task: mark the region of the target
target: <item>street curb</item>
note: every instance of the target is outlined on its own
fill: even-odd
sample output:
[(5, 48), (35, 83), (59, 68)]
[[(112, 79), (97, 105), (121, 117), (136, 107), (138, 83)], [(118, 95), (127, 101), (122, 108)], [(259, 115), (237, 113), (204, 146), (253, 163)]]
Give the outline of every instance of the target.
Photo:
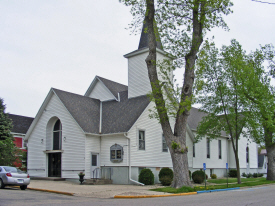
[(233, 190), (240, 189), (240, 187), (236, 187), (238, 188), (233, 188), (221, 189), (211, 190), (197, 191), (198, 195), (200, 193), (208, 193), (215, 192), (224, 191)]
[(114, 198), (148, 198), (163, 197), (176, 196), (180, 196), (193, 195), (198, 193), (196, 192), (192, 192), (188, 193), (184, 193), (174, 194), (156, 195), (141, 195), (133, 196), (119, 195), (115, 195)]
[(54, 193), (61, 194), (70, 196), (74, 196), (74, 193), (64, 192), (52, 190), (41, 189), (35, 188), (29, 188), (29, 187), (26, 189), (39, 191), (46, 192)]

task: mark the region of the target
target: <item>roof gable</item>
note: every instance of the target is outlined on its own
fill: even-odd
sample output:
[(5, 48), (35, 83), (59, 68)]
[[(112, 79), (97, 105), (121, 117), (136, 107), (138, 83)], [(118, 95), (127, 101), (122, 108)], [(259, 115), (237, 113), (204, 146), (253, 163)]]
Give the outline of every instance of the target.
[[(91, 95), (95, 89), (96, 90), (99, 86), (101, 88), (101, 92), (98, 93), (104, 93), (105, 99), (107, 95), (108, 96), (108, 100), (113, 100), (111, 99), (119, 100), (118, 93), (124, 91), (125, 91), (129, 88), (127, 86), (110, 80), (97, 76), (96, 76), (86, 92), (84, 96), (88, 96), (94, 98), (101, 99), (101, 101), (103, 97), (103, 101), (105, 100), (103, 96), (101, 97), (100, 94), (95, 94), (95, 96)], [(103, 85), (98, 85), (101, 84)]]
[(92, 133), (97, 134), (99, 133), (100, 109), (100, 101), (97, 99), (95, 99), (80, 95), (71, 93), (56, 89), (53, 89), (54, 93), (55, 93), (66, 108), (85, 133)]
[(11, 132), (16, 133), (26, 134), (30, 126), (34, 119), (35, 118), (29, 117), (28, 117), (12, 114), (8, 114), (9, 117), (12, 121), (13, 127), (11, 131)]

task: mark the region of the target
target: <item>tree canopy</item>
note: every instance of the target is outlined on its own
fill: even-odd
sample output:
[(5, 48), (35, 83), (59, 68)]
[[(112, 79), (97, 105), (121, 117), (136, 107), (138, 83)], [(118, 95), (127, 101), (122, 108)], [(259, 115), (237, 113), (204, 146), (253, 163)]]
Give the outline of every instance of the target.
[[(157, 115), (160, 121), (166, 142), (170, 152), (173, 164), (174, 176), (172, 186), (177, 188), (186, 185), (191, 185), (188, 169), (188, 160), (187, 155), (188, 149), (186, 145), (186, 128), (187, 120), (191, 106), (193, 89), (195, 64), (200, 47), (203, 41), (203, 37), (206, 31), (216, 26), (227, 28), (222, 16), (231, 13), (230, 7), (232, 6), (231, 0), (159, 0), (155, 2), (154, 0), (121, 0), (126, 6), (132, 6), (131, 11), (133, 17), (133, 21), (131, 25), (134, 31), (144, 22), (148, 25), (145, 32), (148, 32), (149, 54), (145, 60), (148, 70), (148, 74), (150, 81), (152, 90), (152, 94), (156, 107)], [(176, 103), (172, 103), (172, 107), (176, 106), (174, 114), (175, 120), (174, 130), (171, 128), (169, 120), (168, 102), (164, 99), (164, 90), (163, 86), (167, 83), (160, 81), (157, 71), (156, 44), (156, 40), (158, 37), (158, 31), (162, 42), (166, 51), (173, 55), (176, 59), (172, 64), (170, 61), (168, 70), (173, 70), (174, 68), (185, 67), (184, 79), (182, 87), (177, 91), (179, 95), (176, 99), (174, 96), (175, 92), (168, 94), (168, 100)], [(172, 82), (170, 82), (170, 89), (174, 88)], [(158, 30), (154, 25), (157, 25)]]
[(3, 99), (0, 98), (0, 165), (3, 165), (12, 166), (14, 162), (18, 159), (17, 154), (18, 154), (18, 150), (15, 146), (13, 142), (14, 139), (11, 133), (12, 125), (12, 120), (10, 119), (9, 118), (7, 113), (5, 113), (5, 107)]

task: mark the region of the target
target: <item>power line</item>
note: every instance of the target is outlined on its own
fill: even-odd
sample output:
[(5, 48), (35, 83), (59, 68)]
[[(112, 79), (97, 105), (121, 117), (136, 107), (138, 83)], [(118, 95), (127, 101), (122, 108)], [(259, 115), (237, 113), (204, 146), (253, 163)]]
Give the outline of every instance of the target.
[(267, 2), (256, 0), (251, 0), (259, 3), (262, 3), (271, 4), (275, 5), (275, 3)]

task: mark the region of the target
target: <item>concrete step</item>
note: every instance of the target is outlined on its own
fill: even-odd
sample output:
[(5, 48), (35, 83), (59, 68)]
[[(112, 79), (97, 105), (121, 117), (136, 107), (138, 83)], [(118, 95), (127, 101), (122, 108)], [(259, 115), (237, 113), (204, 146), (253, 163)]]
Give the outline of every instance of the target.
[(83, 183), (83, 184), (90, 185), (99, 185), (112, 184), (112, 180), (106, 179), (85, 179)]
[(33, 180), (39, 180), (54, 181), (65, 181), (66, 179), (65, 178), (55, 177), (32, 177), (31, 175), (30, 179)]

